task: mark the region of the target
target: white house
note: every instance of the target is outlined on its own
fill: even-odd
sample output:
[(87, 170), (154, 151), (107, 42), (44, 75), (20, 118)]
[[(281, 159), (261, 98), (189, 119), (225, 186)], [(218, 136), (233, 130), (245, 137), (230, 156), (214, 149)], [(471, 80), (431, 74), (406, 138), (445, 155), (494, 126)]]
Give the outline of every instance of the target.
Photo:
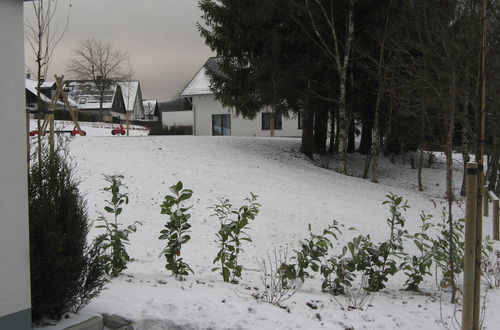
[[(221, 135), (244, 136), (255, 136), (262, 137), (271, 136), (271, 119), (273, 115), (271, 112), (263, 110), (252, 120), (245, 119), (237, 115), (233, 109), (223, 107), (221, 103), (215, 99), (212, 91), (210, 87), (210, 79), (207, 73), (208, 70), (218, 72), (218, 63), (216, 57), (211, 57), (207, 61), (181, 93), (181, 97), (187, 98), (192, 104), (193, 114), (193, 131), (194, 135)], [(300, 137), (302, 133), (301, 121), (298, 117), (286, 118), (278, 114), (274, 114), (274, 136), (281, 137)]]
[(29, 248), (28, 203), (27, 180), (27, 142), (25, 108), (24, 43), (23, 0), (1, 0), (0, 5), (0, 158), (0, 329), (11, 330), (24, 330), (31, 329), (31, 314)]

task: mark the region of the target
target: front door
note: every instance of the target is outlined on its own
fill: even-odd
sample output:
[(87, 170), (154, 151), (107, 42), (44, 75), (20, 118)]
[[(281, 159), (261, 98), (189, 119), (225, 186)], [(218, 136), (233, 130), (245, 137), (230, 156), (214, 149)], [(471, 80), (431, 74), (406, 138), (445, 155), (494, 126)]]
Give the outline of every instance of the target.
[(219, 114), (215, 115), (212, 115), (212, 135), (215, 136), (230, 136), (231, 134), (231, 115), (229, 114)]

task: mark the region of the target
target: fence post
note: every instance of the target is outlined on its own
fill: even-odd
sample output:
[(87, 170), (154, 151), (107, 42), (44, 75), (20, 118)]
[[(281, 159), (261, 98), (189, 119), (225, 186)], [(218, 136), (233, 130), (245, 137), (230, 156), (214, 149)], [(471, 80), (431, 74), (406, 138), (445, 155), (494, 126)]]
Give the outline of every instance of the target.
[(466, 212), (465, 235), (464, 262), (463, 293), (462, 320), (462, 330), (473, 330), (474, 301), (474, 297), (475, 261), (475, 246), (476, 236), (477, 206), (477, 188), (478, 166), (476, 162), (469, 162), (466, 166)]
[(483, 215), (486, 217), (490, 216), (489, 215), (489, 203), (488, 186), (484, 186), (482, 187), (483, 207)]

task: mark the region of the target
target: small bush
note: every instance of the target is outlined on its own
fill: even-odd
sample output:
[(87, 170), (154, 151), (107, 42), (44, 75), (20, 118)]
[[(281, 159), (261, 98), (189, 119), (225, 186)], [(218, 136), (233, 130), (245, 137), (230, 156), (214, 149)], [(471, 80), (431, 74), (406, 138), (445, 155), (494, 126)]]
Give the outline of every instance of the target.
[(183, 126), (175, 126), (177, 125), (171, 126), (165, 126), (164, 127), (162, 123), (158, 123), (150, 127), (149, 135), (192, 135), (193, 131), (192, 126), (187, 125)]
[(70, 311), (76, 311), (85, 305), (100, 292), (106, 280), (101, 261), (102, 257), (98, 241), (89, 246), (86, 241), (89, 228), (89, 220), (86, 209), (86, 203), (83, 197), (79, 194), (78, 187), (79, 182), (74, 178), (73, 168), (67, 160), (67, 155), (61, 143), (55, 152), (49, 152), (48, 148), (42, 145), (40, 152), (41, 158), (35, 160), (31, 167), (29, 178), (29, 209), (32, 316), (34, 324), (38, 324), (45, 318), (60, 319), (62, 315)]
[(247, 205), (243, 205), (238, 209), (233, 208), (227, 199), (220, 201), (220, 204), (215, 205), (213, 208), (215, 212), (212, 216), (216, 217), (220, 223), (220, 228), (216, 235), (219, 247), (219, 251), (216, 257), (213, 261), (214, 264), (220, 263), (220, 266), (212, 269), (212, 271), (220, 270), (223, 278), (224, 282), (238, 283), (238, 279), (241, 279), (242, 266), (238, 264), (239, 253), (243, 250), (241, 246), (243, 241), (251, 242), (251, 238), (245, 231), (250, 221), (255, 219), (259, 212), (260, 204), (257, 203), (257, 196), (250, 192), (250, 197), (246, 199)]
[(105, 234), (101, 237), (102, 247), (106, 253), (105, 258), (105, 269), (107, 274), (114, 277), (118, 276), (121, 272), (127, 268), (127, 263), (131, 260), (125, 248), (125, 244), (128, 244), (128, 235), (137, 230), (136, 224), (141, 224), (137, 221), (133, 224), (123, 228), (118, 221), (118, 216), (123, 212), (123, 206), (128, 204), (129, 201), (128, 194), (119, 190), (127, 187), (122, 182), (123, 176), (119, 175), (105, 175), (105, 180), (110, 184), (102, 190), (111, 194), (111, 200), (106, 200), (105, 212), (113, 216), (113, 222), (108, 221), (102, 212), (97, 220), (102, 224), (95, 227), (105, 229)]
[(174, 195), (166, 195), (164, 201), (161, 207), (161, 214), (165, 214), (169, 216), (169, 220), (165, 225), (165, 229), (161, 231), (160, 240), (167, 240), (167, 244), (161, 253), (165, 256), (167, 262), (165, 268), (171, 271), (173, 275), (181, 279), (183, 275), (188, 275), (189, 272), (194, 273), (188, 264), (184, 262), (182, 257), (180, 257), (181, 253), (182, 245), (188, 242), (191, 238), (188, 233), (191, 226), (188, 222), (191, 216), (187, 211), (193, 206), (186, 207), (184, 203), (192, 197), (193, 191), (188, 189), (183, 189), (183, 185), (181, 181), (169, 188)]
[(289, 264), (291, 260), (288, 255), (288, 250), (278, 250), (274, 249), (272, 254), (267, 253), (267, 259), (263, 259), (258, 262), (260, 270), (260, 278), (263, 288), (261, 293), (258, 298), (273, 305), (278, 305), (282, 302), (292, 297), (302, 285), (302, 281), (296, 278), (292, 279), (289, 279), (286, 273), (286, 267), (282, 266)]

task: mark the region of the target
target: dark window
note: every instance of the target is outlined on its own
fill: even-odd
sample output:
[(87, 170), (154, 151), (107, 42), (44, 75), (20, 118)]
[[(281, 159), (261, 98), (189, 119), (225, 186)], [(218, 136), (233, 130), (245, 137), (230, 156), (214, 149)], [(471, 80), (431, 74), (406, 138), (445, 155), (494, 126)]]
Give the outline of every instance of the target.
[(230, 136), (231, 134), (231, 119), (230, 114), (222, 114), (218, 115), (212, 115), (212, 135), (215, 136)]
[[(264, 112), (266, 113), (262, 113), (262, 130), (270, 130), (271, 128), (271, 117), (272, 113), (268, 112)], [(274, 129), (277, 130), (281, 130), (282, 128), (282, 115), (277, 113), (274, 113)]]
[(303, 129), (303, 116), (302, 112), (299, 112), (298, 115), (298, 129)]

